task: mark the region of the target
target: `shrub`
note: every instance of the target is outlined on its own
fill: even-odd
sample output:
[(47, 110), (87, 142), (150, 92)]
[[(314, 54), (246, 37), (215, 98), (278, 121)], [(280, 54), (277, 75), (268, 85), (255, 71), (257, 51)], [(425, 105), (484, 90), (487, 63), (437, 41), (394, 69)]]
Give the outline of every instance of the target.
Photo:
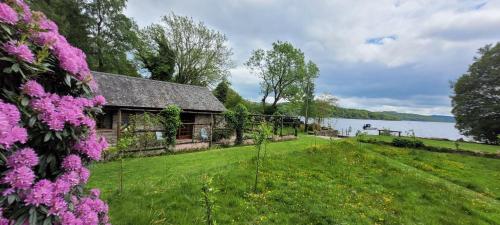
[(212, 136), (213, 136), (213, 141), (216, 142), (217, 142), (224, 139), (228, 139), (232, 137), (233, 131), (230, 129), (214, 129)]
[(31, 12), (27, 4), (20, 0), (9, 0), (0, 2), (0, 37), (2, 45), (0, 49), (0, 122), (0, 176), (0, 224), (108, 224), (107, 204), (99, 199), (99, 190), (95, 189), (90, 190), (90, 194), (86, 193), (84, 187), (90, 175), (86, 165), (95, 160), (100, 160), (102, 151), (107, 147), (107, 142), (96, 134), (94, 117), (101, 112), (101, 106), (105, 104), (105, 98), (93, 95), (97, 87), (88, 68), (84, 52), (70, 45), (58, 32), (57, 25), (38, 12)]
[(379, 135), (382, 136), (391, 136), (391, 134), (389, 130), (387, 129), (383, 129), (382, 131), (381, 129)]
[(180, 114), (181, 110), (178, 106), (174, 105), (170, 105), (163, 109), (160, 113), (161, 119), (160, 121), (162, 124), (165, 130), (164, 134), (165, 136), (165, 142), (167, 146), (175, 146), (176, 142), (176, 137), (177, 131), (181, 124)]
[(397, 137), (399, 138), (394, 138), (392, 142), (392, 145), (398, 147), (416, 148), (424, 147), (424, 145), (422, 141), (415, 139), (416, 140), (410, 139), (401, 138)]
[(230, 127), (236, 131), (236, 145), (239, 145), (243, 143), (243, 133), (245, 129), (246, 125), (247, 127), (249, 113), (246, 107), (242, 104), (238, 104), (234, 109), (234, 111), (226, 111), (225, 116), (226, 120), (230, 126)]

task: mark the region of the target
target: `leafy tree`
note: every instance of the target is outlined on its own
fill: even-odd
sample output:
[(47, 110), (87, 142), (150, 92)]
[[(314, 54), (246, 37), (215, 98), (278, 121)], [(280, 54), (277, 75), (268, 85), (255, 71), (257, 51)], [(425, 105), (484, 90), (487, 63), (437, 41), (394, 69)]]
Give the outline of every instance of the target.
[(253, 139), (257, 150), (256, 167), (256, 173), (254, 185), (254, 190), (255, 194), (257, 192), (259, 171), (261, 150), (264, 148), (265, 153), (267, 152), (266, 148), (268, 140), (268, 137), (272, 134), (271, 127), (264, 122), (258, 126), (257, 130), (253, 134)]
[(499, 143), (498, 136), (500, 133), (500, 42), (495, 45), (487, 45), (479, 50), (479, 56), (474, 58), (474, 63), (469, 67), (468, 72), (461, 76), (453, 86), (454, 94), (452, 97), (452, 104), (453, 108), (452, 112), (456, 118), (456, 126), (464, 135), (471, 136), (476, 140), (491, 143)]
[(176, 61), (175, 53), (169, 46), (164, 30), (161, 26), (154, 24), (138, 31), (139, 39), (137, 43), (135, 55), (138, 62), (141, 67), (147, 69), (151, 74), (151, 79), (165, 81), (172, 81), (175, 68), (175, 59)]
[(238, 104), (243, 103), (244, 105), (245, 101), (235, 90), (230, 87), (230, 83), (228, 81), (224, 80), (224, 81), (220, 82), (214, 90), (213, 92), (216, 97), (222, 102), (227, 109), (231, 109), (235, 108)]
[(162, 45), (156, 44), (152, 45), (145, 49), (138, 48), (138, 58), (144, 65), (148, 64), (140, 55), (148, 55), (148, 52), (159, 53), (162, 49), (167, 53), (163, 62), (159, 62), (148, 69), (152, 73), (160, 67), (165, 67), (159, 71), (171, 69), (172, 64), (170, 60), (175, 56), (174, 72), (171, 77), (165, 76), (168, 80), (179, 83), (206, 86), (211, 86), (224, 79), (228, 75), (230, 66), (232, 65), (231, 59), (232, 51), (226, 44), (227, 38), (219, 32), (209, 28), (202, 23), (193, 21), (191, 18), (177, 15), (172, 13), (162, 18), (163, 25), (153, 25), (145, 29), (147, 33), (152, 34), (152, 37), (143, 37), (147, 42), (148, 38), (161, 40)]
[(229, 88), (229, 84), (227, 80), (224, 80), (220, 82), (213, 91), (214, 96), (221, 102), (224, 104), (226, 104), (228, 95)]
[(248, 108), (250, 107), (246, 104), (246, 100), (233, 89), (231, 88), (229, 88), (225, 105), (226, 108), (231, 109), (235, 108), (238, 104), (243, 104)]
[[(261, 81), (262, 102), (264, 113), (271, 114), (276, 111), (278, 102), (283, 99), (288, 100), (295, 98), (297, 94), (304, 76), (303, 67), (304, 69), (304, 55), (301, 50), (296, 48), (289, 42), (284, 42), (278, 41), (272, 44), (272, 49), (266, 51), (261, 49), (255, 50), (253, 52), (246, 64), (249, 69), (260, 77)], [(266, 100), (270, 97), (274, 98), (270, 108), (266, 110)]]
[(116, 73), (134, 76), (138, 76), (137, 69), (133, 63), (127, 57), (127, 53), (130, 52), (137, 41), (137, 35), (133, 30), (136, 24), (122, 13), (126, 6), (126, 0), (92, 0), (85, 3), (85, 12), (90, 18), (88, 29), (91, 46), (88, 52), (89, 56), (88, 60), (91, 68), (99, 71), (106, 72)]
[(236, 131), (236, 145), (239, 145), (243, 143), (243, 134), (244, 130), (247, 125), (248, 118), (249, 114), (247, 109), (243, 104), (239, 104), (233, 109), (235, 110), (230, 110), (225, 113), (225, 116), (226, 120), (231, 127)]
[(319, 69), (316, 64), (309, 60), (305, 67), (304, 71), (304, 75), (302, 83), (303, 90), (300, 92), (302, 93), (300, 97), (303, 103), (303, 113), (305, 120), (305, 130), (307, 130), (307, 126), (310, 114), (310, 109), (312, 102), (314, 99), (314, 90), (315, 88), (314, 79), (318, 77), (319, 75)]
[(311, 116), (315, 118), (317, 123), (321, 124), (322, 120), (325, 118), (332, 117), (336, 104), (337, 99), (333, 96), (329, 94), (323, 94), (314, 100), (311, 109)]

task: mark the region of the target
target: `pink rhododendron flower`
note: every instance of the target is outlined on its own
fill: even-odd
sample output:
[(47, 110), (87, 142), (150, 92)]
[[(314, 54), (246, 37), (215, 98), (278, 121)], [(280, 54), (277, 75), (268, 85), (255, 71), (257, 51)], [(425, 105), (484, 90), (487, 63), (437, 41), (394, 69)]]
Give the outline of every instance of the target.
[(22, 8), (23, 12), (23, 20), (25, 23), (29, 23), (31, 21), (32, 15), (31, 11), (28, 5), (22, 0), (15, 0), (16, 4)]
[(49, 31), (45, 32), (38, 32), (33, 34), (33, 37), (32, 37), (35, 43), (42, 46), (46, 46), (52, 49), (52, 46), (59, 40), (59, 36), (61, 36), (55, 32)]
[(84, 98), (75, 98), (71, 96), (59, 96), (55, 94), (46, 94), (44, 97), (32, 100), (31, 103), (32, 107), (39, 113), (39, 118), (49, 126), (52, 130), (61, 131), (67, 123), (74, 126), (86, 126), (90, 128), (95, 128), (95, 121), (84, 113), (84, 109), (95, 106), (91, 100)]
[(82, 167), (78, 170), (80, 181), (80, 183), (87, 183), (88, 180), (90, 176), (90, 172), (87, 168), (83, 167)]
[(6, 149), (10, 148), (13, 144), (17, 142), (24, 143), (27, 141), (27, 133), (26, 129), (22, 128), (18, 124), (20, 120), (20, 114), (17, 107), (11, 104), (5, 103), (0, 99), (0, 147), (6, 148)]
[(18, 15), (16, 11), (8, 5), (4, 3), (0, 3), (0, 22), (6, 23), (9, 24), (16, 24), (18, 21)]
[(33, 63), (35, 59), (33, 54), (27, 45), (19, 43), (15, 41), (10, 41), (3, 44), (3, 50), (8, 54), (15, 57), (20, 60), (31, 63)]
[(62, 213), (60, 217), (61, 221), (61, 225), (81, 225), (83, 224), (82, 220), (78, 218), (72, 213), (68, 211), (63, 213)]
[(48, 20), (44, 14), (39, 14), (37, 20), (37, 22), (40, 28), (47, 31), (58, 32), (58, 27), (56, 23), (49, 19)]
[(71, 187), (75, 186), (79, 184), (80, 184), (80, 177), (78, 173), (74, 171), (72, 171), (67, 173), (66, 173), (62, 175), (59, 179), (64, 183), (61, 184), (66, 184), (70, 186)]
[(2, 183), (8, 184), (12, 187), (18, 189), (24, 190), (30, 188), (34, 181), (35, 177), (34, 171), (29, 168), (30, 167), (22, 166), (24, 167), (20, 167), (9, 170), (5, 175), (2, 180)]
[(62, 165), (63, 168), (68, 171), (73, 171), (78, 170), (81, 168), (82, 168), (81, 158), (77, 155), (76, 155), (73, 154), (68, 156), (63, 160)]
[(32, 167), (36, 166), (38, 163), (38, 157), (34, 150), (31, 148), (23, 148), (13, 153), (12, 155), (8, 157), (7, 162), (8, 167), (12, 168), (27, 167), (31, 168)]
[(45, 92), (43, 87), (37, 82), (33, 80), (30, 80), (21, 86), (21, 88), (22, 92), (32, 97), (37, 97), (39, 98), (45, 96)]
[[(48, 60), (36, 67), (41, 73), (31, 73), (21, 76), (20, 72), (5, 74), (8, 81), (12, 80), (14, 84), (21, 84), (17, 90), (7, 89), (13, 92), (15, 99), (29, 98), (29, 104), (10, 104), (0, 98), (0, 150), (8, 157), (2, 167), (0, 182), (1, 195), (9, 197), (9, 201), (3, 201), (0, 210), (0, 225), (11, 225), (15, 223), (6, 218), (28, 218), (27, 208), (36, 209), (38, 222), (51, 215), (55, 224), (88, 225), (109, 224), (108, 205), (99, 198), (100, 192), (93, 188), (88, 195), (84, 195), (82, 187), (90, 178), (90, 170), (83, 165), (82, 160), (99, 160), (101, 153), (107, 146), (105, 139), (96, 135), (93, 107), (99, 107), (107, 103), (102, 95), (88, 98), (79, 93), (87, 92), (79, 85), (67, 87), (62, 80), (67, 73), (86, 85), (93, 91), (97, 91), (97, 85), (88, 67), (84, 52), (68, 43), (65, 37), (59, 34), (57, 25), (40, 12), (32, 12), (24, 0), (0, 1), (0, 23), (13, 25), (7, 27), (11, 31), (0, 45), (0, 53), (24, 62), (33, 63), (38, 59), (30, 48), (48, 50)], [(48, 132), (65, 130), (65, 128), (74, 129), (76, 135), (55, 135), (60, 139), (57, 143), (44, 141), (43, 148), (38, 151), (31, 148), (37, 146), (37, 137), (46, 137)], [(47, 92), (43, 85), (34, 80), (24, 80), (32, 75), (39, 75), (55, 94)], [(5, 63), (1, 69), (6, 69), (11, 64)], [(38, 120), (31, 118), (33, 111)], [(62, 70), (66, 71), (61, 74), (55, 74)], [(0, 89), (7, 85), (1, 83)], [(12, 202), (12, 197), (16, 197), (16, 201)], [(31, 125), (24, 128), (25, 123)], [(29, 139), (28, 134), (35, 138)], [(30, 223), (25, 219), (24, 224)]]
[(100, 95), (98, 95), (94, 97), (93, 101), (96, 106), (102, 106), (106, 104), (106, 100), (105, 100), (104, 96)]
[[(61, 176), (60, 178), (55, 181), (55, 193), (60, 194), (64, 194), (68, 193), (71, 189), (73, 184), (69, 183), (68, 178), (70, 177), (65, 176)], [(78, 182), (78, 178), (76, 178), (76, 182)]]
[(100, 194), (100, 190), (98, 189), (91, 189), (90, 192), (90, 196), (94, 198), (99, 198)]
[(76, 205), (75, 210), (76, 214), (82, 221), (84, 225), (92, 225), (99, 224), (99, 220), (98, 213), (92, 208), (93, 204), (89, 198), (84, 198), (80, 203)]
[(4, 218), (3, 215), (3, 208), (0, 208), (0, 225), (8, 225), (10, 224), (8, 219)]
[(32, 188), (30, 193), (29, 193), (24, 201), (29, 204), (32, 205), (38, 206), (41, 204), (48, 205), (51, 203), (54, 196), (54, 184), (48, 180), (45, 179), (38, 181)]
[(67, 211), (68, 205), (64, 198), (55, 196), (55, 197), (52, 198), (52, 200), (49, 205), (49, 215), (55, 215), (59, 216), (63, 214), (63, 213)]
[(97, 137), (97, 136), (94, 131), (85, 139), (81, 140), (75, 145), (75, 149), (85, 154), (90, 158), (94, 160), (100, 160), (102, 151), (109, 146), (105, 139), (101, 137)]

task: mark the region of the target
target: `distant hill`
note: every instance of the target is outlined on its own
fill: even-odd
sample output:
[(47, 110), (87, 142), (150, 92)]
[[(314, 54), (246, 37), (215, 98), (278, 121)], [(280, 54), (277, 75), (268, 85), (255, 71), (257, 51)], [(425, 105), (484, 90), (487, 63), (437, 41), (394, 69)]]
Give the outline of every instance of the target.
[(423, 115), (408, 113), (401, 113), (390, 111), (378, 112), (374, 112), (366, 110), (337, 107), (334, 111), (334, 117), (344, 118), (359, 119), (363, 119), (386, 120), (397, 120), (418, 121), (441, 122), (455, 122), (455, 118), (451, 116), (435, 115)]

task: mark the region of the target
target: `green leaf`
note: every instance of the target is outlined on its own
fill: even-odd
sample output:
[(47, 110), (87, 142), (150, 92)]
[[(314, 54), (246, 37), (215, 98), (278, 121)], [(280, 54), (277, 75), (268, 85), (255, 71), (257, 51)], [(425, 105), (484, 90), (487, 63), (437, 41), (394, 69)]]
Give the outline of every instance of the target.
[(3, 61), (15, 62), (16, 61), (12, 58), (8, 57), (0, 57), (0, 60)]
[(67, 74), (66, 73), (64, 80), (65, 84), (70, 87), (71, 87), (71, 77)]
[(26, 220), (27, 214), (22, 214), (16, 221), (15, 225), (20, 225), (24, 224), (25, 220)]
[(51, 217), (49, 217), (45, 218), (45, 220), (43, 221), (43, 225), (48, 225), (52, 224), (52, 220)]
[(19, 72), (20, 68), (19, 64), (18, 63), (14, 63), (16, 64), (13, 64), (11, 68), (12, 68), (12, 71), (17, 72)]
[(60, 132), (55, 132), (55, 136), (60, 140), (62, 140), (62, 138)]
[(25, 97), (23, 97), (21, 101), (21, 105), (23, 106), (27, 106), (29, 103), (29, 98)]
[(3, 69), (4, 74), (5, 73), (9, 73), (8, 74), (12, 73), (12, 71), (11, 67), (7, 67)]
[(44, 137), (44, 142), (48, 142), (51, 138), (52, 137), (52, 133), (51, 132), (47, 132)]
[(29, 221), (30, 225), (36, 225), (37, 223), (37, 213), (36, 208), (32, 207), (29, 211)]
[(12, 35), (11, 29), (7, 26), (4, 24), (0, 24), (1, 28), (9, 35)]
[(33, 127), (37, 119), (34, 115), (33, 118), (32, 116), (29, 120), (29, 124), (28, 122), (29, 127)]
[(16, 199), (16, 196), (14, 195), (10, 195), (7, 197), (7, 201), (10, 206)]

